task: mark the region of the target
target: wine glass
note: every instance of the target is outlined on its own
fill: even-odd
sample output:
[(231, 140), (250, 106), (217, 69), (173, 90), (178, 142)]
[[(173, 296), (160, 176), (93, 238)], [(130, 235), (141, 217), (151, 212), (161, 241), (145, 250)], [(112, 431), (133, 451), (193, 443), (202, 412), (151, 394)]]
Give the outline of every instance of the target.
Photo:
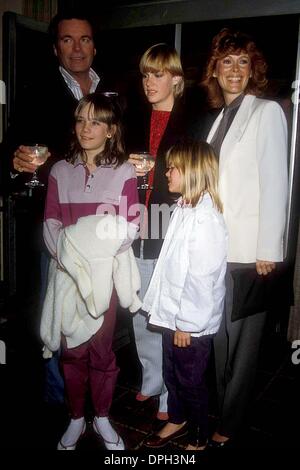
[(148, 175), (149, 173), (153, 168), (155, 164), (155, 158), (152, 156), (147, 152), (138, 152), (137, 155), (139, 156), (140, 162), (136, 164), (136, 168), (142, 171), (147, 172), (144, 176), (140, 177), (142, 178), (142, 184), (138, 185), (137, 189), (141, 189), (145, 190), (149, 189), (153, 189), (153, 187), (150, 187), (148, 183)]
[[(47, 156), (48, 150), (47, 146), (40, 144), (34, 144), (36, 145), (32, 145), (28, 146), (29, 152), (29, 154), (32, 158), (32, 163), (38, 166), (39, 167), (40, 165), (44, 164), (47, 159)], [(37, 173), (38, 168), (34, 171), (34, 172), (30, 181), (29, 181), (24, 184), (30, 188), (41, 187), (45, 185), (41, 182), (40, 182), (38, 178)]]

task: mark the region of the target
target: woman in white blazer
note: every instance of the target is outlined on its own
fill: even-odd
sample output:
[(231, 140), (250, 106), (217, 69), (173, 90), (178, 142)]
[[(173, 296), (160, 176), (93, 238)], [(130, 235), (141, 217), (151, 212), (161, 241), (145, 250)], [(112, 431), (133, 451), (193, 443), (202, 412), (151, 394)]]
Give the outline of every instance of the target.
[(266, 312), (256, 313), (250, 316), (233, 321), (231, 317), (234, 303), (233, 292), (233, 277), (238, 269), (254, 269), (260, 275), (266, 276), (275, 269), (276, 263), (283, 260), (283, 237), (285, 225), (287, 194), (287, 128), (285, 116), (280, 106), (275, 102), (259, 98), (267, 84), (266, 73), (266, 63), (263, 56), (251, 38), (244, 34), (224, 29), (213, 39), (211, 52), (206, 69), (203, 84), (207, 88), (208, 98), (212, 108), (223, 108), (213, 124), (207, 137), (219, 157), (219, 189), (224, 208), (224, 215), (229, 234), (228, 264), (226, 278), (226, 297), (223, 321), (214, 343), (220, 418), (217, 429), (210, 441), (210, 446), (219, 447), (229, 444), (244, 422), (246, 407), (250, 399), (253, 386), (259, 349), (266, 317)]

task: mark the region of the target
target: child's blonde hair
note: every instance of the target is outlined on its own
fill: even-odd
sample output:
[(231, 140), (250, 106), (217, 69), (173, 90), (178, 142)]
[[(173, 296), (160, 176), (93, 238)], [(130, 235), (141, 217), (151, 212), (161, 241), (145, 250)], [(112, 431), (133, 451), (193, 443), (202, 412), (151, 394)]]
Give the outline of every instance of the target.
[(144, 73), (150, 72), (154, 73), (162, 71), (168, 71), (173, 77), (177, 76), (181, 77), (177, 84), (174, 85), (174, 96), (179, 97), (183, 94), (184, 86), (184, 75), (180, 57), (175, 48), (171, 47), (164, 43), (160, 43), (154, 45), (145, 51), (140, 61), (139, 67), (141, 74), (146, 74)]
[(178, 169), (182, 176), (181, 190), (180, 191), (185, 202), (195, 207), (206, 191), (210, 194), (214, 205), (219, 212), (223, 211), (222, 204), (218, 192), (218, 179), (219, 175), (218, 168), (218, 163), (214, 152), (211, 146), (207, 143), (202, 141), (196, 142), (181, 142), (171, 147), (167, 153), (166, 159), (168, 168), (172, 165)]

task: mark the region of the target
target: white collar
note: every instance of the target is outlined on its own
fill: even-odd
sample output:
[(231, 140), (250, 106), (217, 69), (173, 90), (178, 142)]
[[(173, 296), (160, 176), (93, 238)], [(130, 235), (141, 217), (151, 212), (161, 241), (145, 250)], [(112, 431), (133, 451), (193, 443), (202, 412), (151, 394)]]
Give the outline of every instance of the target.
[[(82, 95), (80, 85), (77, 81), (64, 67), (60, 66), (59, 65), (59, 70), (66, 83), (68, 87), (77, 99), (80, 99), (81, 95), (79, 98), (78, 95), (78, 91)], [(89, 78), (91, 79), (92, 83), (90, 90), (90, 94), (91, 93), (95, 91), (100, 80), (100, 78), (95, 71), (91, 68), (89, 70)], [(73, 92), (76, 90), (76, 93)]]

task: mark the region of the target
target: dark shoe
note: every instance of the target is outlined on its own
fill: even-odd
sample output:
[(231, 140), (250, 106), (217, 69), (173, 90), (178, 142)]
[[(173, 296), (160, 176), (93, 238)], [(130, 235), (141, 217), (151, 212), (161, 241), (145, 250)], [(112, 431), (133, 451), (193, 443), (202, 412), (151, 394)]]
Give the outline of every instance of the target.
[(163, 438), (156, 434), (153, 434), (146, 438), (143, 444), (147, 447), (154, 448), (158, 448), (163, 447), (169, 443), (173, 439), (181, 437), (187, 434), (188, 430), (187, 422), (182, 428), (166, 437)]
[(209, 439), (208, 442), (208, 447), (212, 449), (228, 448), (232, 446), (232, 439), (228, 439), (227, 441), (221, 442), (216, 441), (211, 439)]
[(201, 429), (198, 425), (194, 425), (190, 424), (188, 436), (188, 443), (192, 446), (196, 448), (201, 447), (206, 447), (208, 443), (208, 440), (206, 434), (205, 437), (201, 431)]
[(152, 430), (152, 434), (156, 434), (157, 433), (166, 425), (167, 421), (160, 420), (155, 417), (155, 419), (153, 421), (151, 426)]

